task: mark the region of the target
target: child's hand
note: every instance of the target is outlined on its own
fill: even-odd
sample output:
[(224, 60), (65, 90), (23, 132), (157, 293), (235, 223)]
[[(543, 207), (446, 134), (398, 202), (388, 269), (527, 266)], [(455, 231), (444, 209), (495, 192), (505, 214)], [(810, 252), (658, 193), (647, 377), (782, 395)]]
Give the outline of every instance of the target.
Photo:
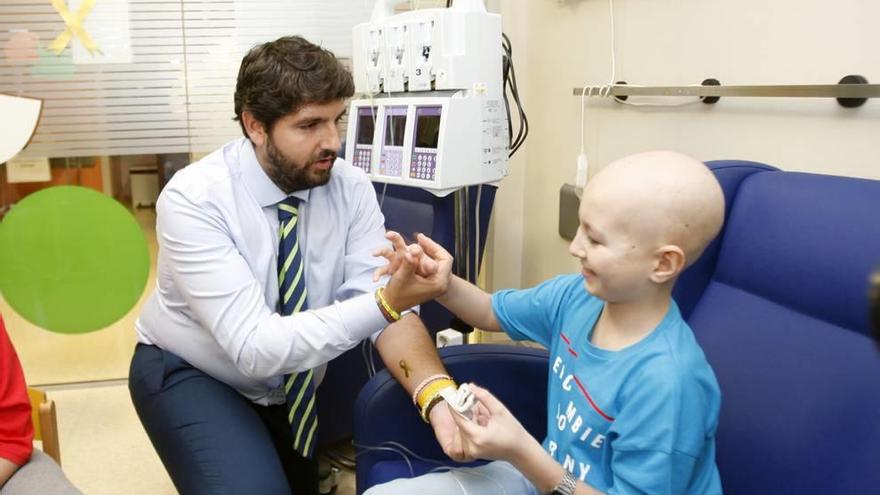
[(516, 457), (518, 450), (528, 443), (523, 440), (532, 440), (531, 436), (505, 406), (486, 389), (470, 384), (470, 388), (476, 398), (479, 402), (472, 421), (453, 413), (453, 418), (460, 431), (462, 447), (465, 460), (481, 459), (510, 460)]
[[(373, 280), (375, 282), (384, 275), (393, 275), (400, 267), (406, 258), (408, 248), (402, 236), (398, 233), (394, 231), (387, 231), (385, 236), (392, 244), (391, 248), (386, 247), (376, 250), (371, 254), (375, 257), (383, 257), (387, 259), (389, 263), (382, 267), (378, 268), (374, 271)], [(423, 277), (429, 277), (437, 272), (439, 265), (437, 261), (428, 256), (420, 256), (418, 265), (415, 269), (416, 274)]]
[(419, 235), (419, 243), (406, 246), (402, 238), (395, 232), (389, 232), (387, 236), (393, 245), (393, 253), (387, 249), (377, 251), (378, 255), (387, 257), (391, 262), (385, 270), (393, 270), (391, 278), (385, 288), (383, 295), (392, 308), (400, 311), (428, 301), (446, 293), (451, 278), (452, 258), (444, 249), (423, 235)]

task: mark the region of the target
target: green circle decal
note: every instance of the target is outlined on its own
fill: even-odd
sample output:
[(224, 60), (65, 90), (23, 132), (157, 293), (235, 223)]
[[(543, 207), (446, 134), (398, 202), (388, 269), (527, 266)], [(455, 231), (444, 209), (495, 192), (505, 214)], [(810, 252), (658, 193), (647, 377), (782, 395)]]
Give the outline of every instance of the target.
[(73, 334), (90, 332), (104, 328), (117, 321), (130, 311), (143, 293), (149, 271), (149, 254), (144, 234), (131, 213), (114, 199), (94, 190), (75, 186), (61, 186), (44, 189), (28, 196), (12, 208), (0, 224), (0, 289), (8, 303), (27, 320), (41, 327), (55, 332)]

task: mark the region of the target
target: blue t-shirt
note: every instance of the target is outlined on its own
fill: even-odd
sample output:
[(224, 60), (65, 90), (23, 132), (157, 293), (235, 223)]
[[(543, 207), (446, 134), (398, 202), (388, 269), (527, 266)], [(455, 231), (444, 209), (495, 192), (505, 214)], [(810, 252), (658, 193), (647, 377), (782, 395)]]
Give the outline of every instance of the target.
[(603, 350), (592, 345), (589, 338), (605, 302), (586, 292), (582, 275), (568, 275), (554, 278), (528, 290), (503, 290), (492, 295), (493, 310), (503, 329), (514, 339), (535, 341), (547, 347), (550, 353), (548, 384), (548, 434), (542, 446), (563, 466), (584, 482), (608, 494), (721, 494), (721, 486), (715, 459), (715, 437), (720, 406), (720, 391), (716, 378), (690, 328), (683, 320), (674, 300), (660, 324), (641, 341), (618, 351)]

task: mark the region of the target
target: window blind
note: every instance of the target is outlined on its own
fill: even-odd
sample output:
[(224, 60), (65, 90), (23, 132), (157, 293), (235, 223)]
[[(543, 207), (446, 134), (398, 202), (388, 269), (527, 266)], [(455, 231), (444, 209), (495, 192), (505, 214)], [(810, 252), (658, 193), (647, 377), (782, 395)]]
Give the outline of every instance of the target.
[[(233, 121), (233, 94), (240, 59), (253, 45), (290, 34), (299, 34), (345, 58), (351, 55), (351, 27), (370, 18), (373, 0), (294, 1), (272, 0), (97, 0), (83, 24), (100, 52), (91, 53), (76, 35), (57, 56), (49, 46), (67, 27), (50, 0), (4, 0), (0, 7), (0, 93), (40, 98), (44, 101), (42, 117), (31, 144), (21, 153), (21, 157), (62, 157), (192, 152), (205, 153), (240, 135), (239, 125)], [(67, 5), (74, 15), (84, 0), (70, 0)]]

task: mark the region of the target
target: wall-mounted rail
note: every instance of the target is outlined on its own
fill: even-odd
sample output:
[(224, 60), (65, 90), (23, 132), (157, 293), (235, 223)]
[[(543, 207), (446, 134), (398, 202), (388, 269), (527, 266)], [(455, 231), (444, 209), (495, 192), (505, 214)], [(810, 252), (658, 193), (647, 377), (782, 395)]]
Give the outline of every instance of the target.
[(581, 96), (586, 91), (588, 97), (595, 96), (609, 96), (624, 100), (630, 96), (669, 96), (680, 97), (693, 96), (702, 98), (704, 103), (716, 103), (720, 97), (783, 97), (806, 98), (836, 98), (841, 105), (847, 107), (861, 106), (867, 99), (880, 97), (880, 84), (869, 84), (863, 76), (846, 76), (837, 84), (799, 85), (722, 85), (715, 79), (705, 79), (701, 85), (677, 86), (651, 86), (631, 85), (621, 82), (608, 86), (590, 86), (573, 88), (573, 96)]

